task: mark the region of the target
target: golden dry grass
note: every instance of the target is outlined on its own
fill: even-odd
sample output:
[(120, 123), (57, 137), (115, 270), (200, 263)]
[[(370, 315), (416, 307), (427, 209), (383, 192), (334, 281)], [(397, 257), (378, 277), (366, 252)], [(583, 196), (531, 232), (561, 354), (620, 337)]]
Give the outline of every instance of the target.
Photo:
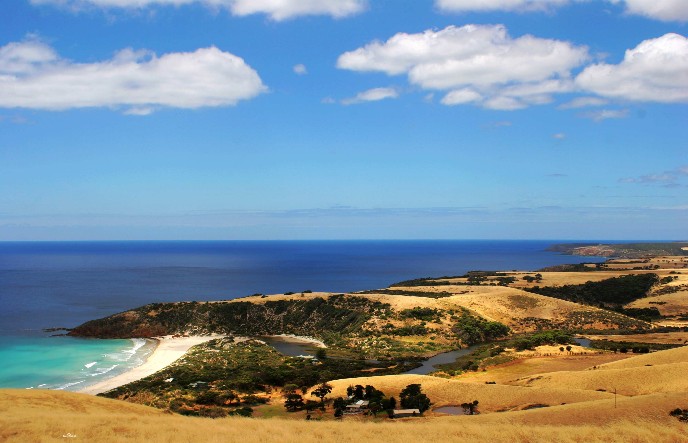
[[(173, 442), (310, 443), (327, 441), (336, 442), (386, 441), (424, 443), (443, 441), (462, 441), (507, 443), (546, 442), (578, 443), (615, 442), (685, 442), (688, 437), (686, 426), (664, 414), (643, 414), (646, 418), (638, 420), (639, 412), (646, 404), (620, 402), (613, 420), (599, 422), (600, 408), (610, 409), (611, 399), (578, 407), (571, 405), (520, 412), (475, 416), (409, 419), (392, 422), (373, 423), (324, 421), (314, 422), (274, 419), (265, 420), (238, 418), (216, 419), (191, 418), (162, 413), (147, 407), (67, 392), (2, 390), (0, 396), (0, 441), (37, 443), (63, 441), (168, 443)], [(675, 403), (678, 399), (660, 397), (648, 403), (657, 411)], [(594, 416), (599, 423), (588, 424), (581, 420)], [(62, 437), (70, 433), (74, 438)]]
[(673, 293), (653, 296), (636, 300), (626, 306), (628, 307), (635, 308), (645, 308), (656, 307), (659, 311), (661, 315), (668, 316), (672, 316), (684, 314), (688, 314), (688, 289), (683, 289)]
[(597, 309), (562, 300), (526, 292), (516, 288), (493, 286), (433, 286), (429, 287), (409, 288), (397, 288), (403, 290), (410, 290), (430, 292), (448, 292), (457, 293), (457, 295), (438, 299), (433, 299), (422, 297), (417, 297), (386, 295), (374, 295), (379, 300), (391, 304), (395, 309), (399, 309), (417, 306), (441, 307), (447, 309), (462, 307), (469, 309), (486, 318), (508, 324), (516, 324), (517, 319), (531, 317), (554, 319), (560, 318), (574, 311), (596, 311)]
[(688, 362), (663, 365), (628, 368), (610, 368), (602, 370), (570, 371), (564, 371), (541, 374), (519, 380), (518, 384), (522, 386), (543, 387), (558, 386), (568, 389), (577, 389), (591, 391), (604, 389), (609, 392), (613, 392), (615, 388), (619, 394), (631, 396), (648, 394), (660, 392), (665, 393), (683, 391), (688, 391)]
[(577, 371), (623, 359), (628, 358), (628, 354), (601, 353), (603, 354), (570, 355), (565, 353), (562, 355), (521, 358), (510, 362), (490, 367), (483, 371), (465, 373), (459, 376), (461, 380), (478, 383), (483, 383), (489, 381), (494, 381), (501, 384), (509, 384), (520, 378), (529, 377), (542, 373), (565, 371)]
[(594, 340), (609, 340), (617, 342), (655, 343), (660, 344), (676, 344), (681, 345), (688, 340), (688, 332), (669, 332), (667, 333), (628, 334), (626, 335), (590, 335), (586, 334), (585, 337)]
[(688, 363), (688, 346), (684, 346), (682, 347), (634, 356), (626, 359), (611, 363), (605, 364), (600, 366), (601, 369), (614, 369), (635, 368), (644, 367), (647, 365), (652, 365), (654, 366), (672, 364)]
[(400, 391), (408, 385), (414, 383), (421, 384), (423, 390), (436, 406), (457, 405), (478, 399), (480, 403), (480, 409), (483, 413), (519, 409), (533, 404), (554, 405), (559, 405), (563, 403), (573, 403), (610, 398), (611, 394), (593, 391), (588, 392), (564, 388), (552, 387), (544, 387), (532, 388), (505, 385), (472, 383), (459, 380), (417, 375), (406, 375), (383, 376), (335, 380), (330, 383), (333, 387), (332, 397), (345, 396), (347, 386), (357, 384), (372, 385), (384, 392), (389, 396), (395, 396), (398, 400)]

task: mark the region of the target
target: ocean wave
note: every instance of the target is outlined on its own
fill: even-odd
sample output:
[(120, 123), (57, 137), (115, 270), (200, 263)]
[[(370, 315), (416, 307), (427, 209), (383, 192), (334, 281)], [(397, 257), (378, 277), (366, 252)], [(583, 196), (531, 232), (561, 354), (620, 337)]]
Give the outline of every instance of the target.
[(84, 365), (86, 369), (87, 368), (90, 368), (98, 363), (94, 361), (95, 362), (88, 363)]
[(103, 375), (113, 370), (119, 366), (120, 365), (116, 364), (115, 365), (105, 368), (97, 368), (94, 374), (91, 374), (91, 376), (96, 376)]
[(147, 340), (138, 338), (130, 339), (134, 345), (131, 348), (123, 350), (117, 353), (109, 354), (105, 354), (105, 358), (115, 361), (120, 362), (127, 362), (131, 360), (137, 354), (139, 350), (147, 344)]
[(86, 380), (81, 380), (79, 381), (67, 383), (56, 388), (54, 389), (57, 390), (63, 390), (76, 385), (84, 382)]

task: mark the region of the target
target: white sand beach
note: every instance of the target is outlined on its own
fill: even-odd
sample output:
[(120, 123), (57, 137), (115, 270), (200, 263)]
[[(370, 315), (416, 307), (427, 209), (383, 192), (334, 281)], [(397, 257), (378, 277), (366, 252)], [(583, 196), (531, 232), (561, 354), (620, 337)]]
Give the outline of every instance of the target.
[(325, 348), (327, 347), (324, 342), (311, 337), (292, 335), (294, 334), (280, 334), (278, 335), (273, 335), (270, 337), (277, 337), (282, 339), (288, 341), (299, 343), (309, 343), (321, 348)]
[(194, 346), (216, 338), (224, 337), (221, 335), (215, 335), (211, 336), (199, 336), (177, 337), (167, 336), (157, 338), (158, 344), (156, 348), (145, 363), (126, 372), (93, 385), (86, 387), (78, 392), (95, 395), (113, 389), (117, 387), (140, 379), (156, 372), (171, 364), (185, 354), (187, 350)]

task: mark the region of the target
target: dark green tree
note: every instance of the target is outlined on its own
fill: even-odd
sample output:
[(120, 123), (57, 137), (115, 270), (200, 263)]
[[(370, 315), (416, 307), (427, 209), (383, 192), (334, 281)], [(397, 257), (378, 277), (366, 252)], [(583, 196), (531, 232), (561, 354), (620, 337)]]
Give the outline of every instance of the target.
[(320, 398), (321, 405), (322, 404), (324, 404), (324, 399), (332, 390), (332, 386), (326, 383), (323, 383), (320, 385), (311, 392), (311, 395)]
[(430, 400), (422, 391), (421, 384), (410, 384), (401, 391), (400, 396), (400, 403), (403, 408), (414, 409), (418, 409), (422, 413), (429, 409), (431, 404)]
[(293, 412), (300, 409), (304, 408), (304, 400), (302, 396), (297, 393), (297, 389), (295, 385), (286, 385), (283, 392), (285, 399), (284, 405), (287, 411)]
[(461, 407), (462, 407), (467, 415), (472, 415), (476, 414), (477, 410), (477, 405), (479, 404), (478, 400), (474, 400), (473, 402), (462, 403)]

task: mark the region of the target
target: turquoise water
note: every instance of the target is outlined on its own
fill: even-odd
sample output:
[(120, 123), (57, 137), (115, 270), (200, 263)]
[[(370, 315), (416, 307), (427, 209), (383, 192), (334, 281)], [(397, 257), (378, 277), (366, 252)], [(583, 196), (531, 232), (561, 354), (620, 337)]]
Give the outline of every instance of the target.
[(101, 340), (64, 337), (0, 337), (0, 387), (11, 388), (42, 389), (52, 389), (76, 391), (107, 378), (117, 375), (143, 363), (155, 346), (154, 342), (141, 339), (121, 340)]

